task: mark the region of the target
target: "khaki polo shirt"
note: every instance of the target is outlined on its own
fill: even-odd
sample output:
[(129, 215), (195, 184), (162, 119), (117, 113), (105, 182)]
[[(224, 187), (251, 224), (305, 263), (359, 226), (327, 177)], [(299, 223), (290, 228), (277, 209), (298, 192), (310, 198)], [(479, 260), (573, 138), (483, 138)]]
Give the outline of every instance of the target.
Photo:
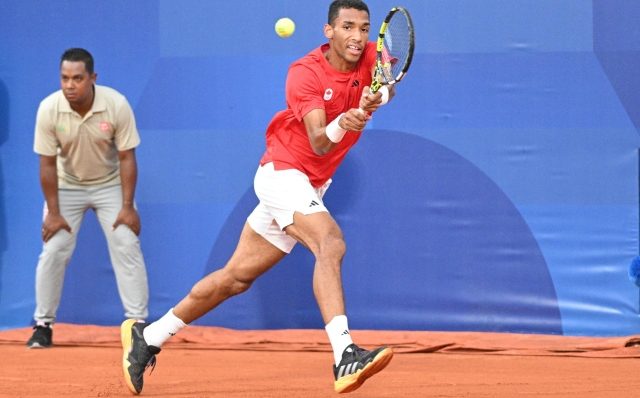
[(58, 183), (60, 187), (111, 185), (120, 183), (120, 168), (118, 151), (122, 151), (135, 148), (140, 142), (132, 109), (124, 96), (115, 90), (104, 86), (94, 85), (95, 91), (94, 101), (91, 110), (83, 117), (73, 110), (60, 89), (41, 101), (37, 114), (35, 131), (34, 150), (38, 154), (48, 156), (57, 156), (57, 165)]

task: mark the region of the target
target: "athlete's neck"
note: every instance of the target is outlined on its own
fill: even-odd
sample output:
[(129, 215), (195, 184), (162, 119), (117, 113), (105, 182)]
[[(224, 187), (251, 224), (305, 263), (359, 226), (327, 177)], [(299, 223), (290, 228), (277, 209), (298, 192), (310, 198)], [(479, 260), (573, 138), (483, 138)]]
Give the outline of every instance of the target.
[(353, 71), (356, 67), (357, 63), (352, 63), (347, 61), (336, 53), (329, 49), (323, 53), (325, 58), (330, 65), (335, 69), (341, 72), (349, 72)]

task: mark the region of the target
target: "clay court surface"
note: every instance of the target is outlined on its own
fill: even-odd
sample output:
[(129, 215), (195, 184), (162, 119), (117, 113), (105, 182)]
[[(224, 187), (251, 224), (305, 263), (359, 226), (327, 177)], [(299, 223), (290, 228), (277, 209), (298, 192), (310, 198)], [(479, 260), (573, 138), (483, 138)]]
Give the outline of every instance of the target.
[[(367, 397), (640, 397), (640, 347), (635, 345), (638, 337), (595, 338), (488, 333), (436, 332), (393, 332), (352, 330), (354, 341), (367, 348), (382, 344), (391, 345), (396, 353), (388, 367), (363, 385), (359, 390), (343, 396)], [(227, 329), (189, 326), (164, 346), (156, 368), (150, 376), (147, 372), (142, 396), (159, 397), (338, 397), (333, 390), (332, 355), (323, 330), (259, 331), (235, 331)], [(54, 348), (27, 350), (25, 344), (32, 331), (27, 328), (0, 332), (0, 397), (132, 397), (123, 381), (118, 327), (106, 327), (57, 324), (54, 330)]]

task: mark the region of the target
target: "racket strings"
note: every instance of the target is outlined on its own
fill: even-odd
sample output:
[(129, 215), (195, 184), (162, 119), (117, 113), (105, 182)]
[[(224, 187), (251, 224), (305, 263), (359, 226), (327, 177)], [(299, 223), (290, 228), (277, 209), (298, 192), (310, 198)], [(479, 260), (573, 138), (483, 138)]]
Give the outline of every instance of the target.
[(393, 81), (397, 79), (403, 71), (406, 64), (410, 52), (411, 40), (411, 30), (409, 22), (406, 16), (401, 12), (396, 12), (390, 20), (384, 35), (382, 57), (382, 68), (381, 72), (387, 82)]

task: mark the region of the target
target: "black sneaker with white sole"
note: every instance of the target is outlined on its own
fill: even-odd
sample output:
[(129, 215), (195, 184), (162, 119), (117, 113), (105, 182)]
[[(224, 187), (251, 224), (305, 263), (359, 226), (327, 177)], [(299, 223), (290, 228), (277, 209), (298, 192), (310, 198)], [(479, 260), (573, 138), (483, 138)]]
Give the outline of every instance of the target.
[(150, 324), (148, 323), (139, 322), (133, 319), (128, 319), (121, 326), (121, 337), (123, 349), (123, 368), (126, 385), (133, 394), (138, 395), (141, 393), (143, 386), (143, 377), (144, 373), (148, 367), (152, 367), (152, 372), (155, 367), (156, 361), (155, 355), (161, 351), (160, 347), (149, 346), (144, 339), (143, 332), (144, 328)]
[(52, 346), (52, 327), (50, 323), (46, 323), (43, 325), (37, 325), (33, 327), (34, 331), (31, 337), (27, 342), (27, 348), (48, 348)]
[(354, 344), (350, 344), (344, 351), (339, 365), (334, 365), (333, 369), (335, 378), (334, 388), (339, 393), (346, 393), (351, 392), (357, 389), (369, 378), (385, 368), (393, 357), (393, 350), (389, 347), (381, 347), (373, 351), (369, 351), (361, 348)]

